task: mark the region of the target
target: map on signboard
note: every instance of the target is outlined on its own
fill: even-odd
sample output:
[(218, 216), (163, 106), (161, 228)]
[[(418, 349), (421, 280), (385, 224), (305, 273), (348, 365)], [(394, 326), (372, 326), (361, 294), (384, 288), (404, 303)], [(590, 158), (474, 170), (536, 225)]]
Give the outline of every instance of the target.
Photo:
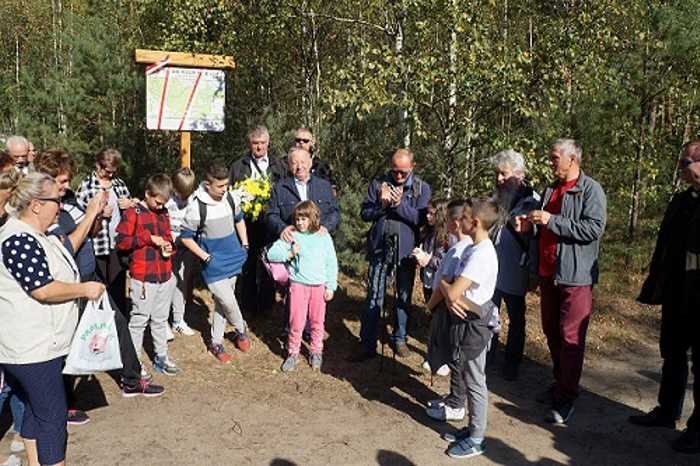
[(225, 74), (224, 70), (168, 67), (163, 67), (152, 73), (146, 72), (147, 128), (156, 130), (197, 131), (206, 131), (219, 132), (224, 130), (225, 84)]

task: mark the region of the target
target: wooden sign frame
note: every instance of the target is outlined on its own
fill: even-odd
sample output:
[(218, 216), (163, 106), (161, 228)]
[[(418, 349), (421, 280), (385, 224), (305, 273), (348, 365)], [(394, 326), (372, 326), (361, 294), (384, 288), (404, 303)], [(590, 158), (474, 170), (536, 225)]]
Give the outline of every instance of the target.
[[(235, 62), (233, 56), (201, 54), (141, 49), (136, 49), (134, 53), (135, 62), (141, 64), (155, 64), (168, 60), (167, 66), (180, 66), (202, 68), (233, 70), (235, 67)], [(189, 131), (182, 131), (180, 134), (180, 163), (181, 167), (191, 167), (191, 135)]]

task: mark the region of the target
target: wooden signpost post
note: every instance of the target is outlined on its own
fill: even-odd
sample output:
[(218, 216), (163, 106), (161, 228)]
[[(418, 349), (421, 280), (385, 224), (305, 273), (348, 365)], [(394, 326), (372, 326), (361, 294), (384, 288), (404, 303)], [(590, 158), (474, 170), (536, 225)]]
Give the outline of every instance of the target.
[[(146, 64), (151, 65), (146, 72), (149, 73), (149, 69), (156, 71), (164, 67), (173, 66), (177, 66), (210, 69), (232, 70), (236, 67), (233, 56), (213, 55), (137, 49), (135, 49), (135, 62), (141, 64)], [(180, 131), (180, 163), (181, 167), (191, 167), (191, 135), (190, 131)], [(189, 105), (193, 95), (190, 95), (186, 111), (189, 110)], [(185, 117), (187, 115), (183, 115), (183, 122)]]

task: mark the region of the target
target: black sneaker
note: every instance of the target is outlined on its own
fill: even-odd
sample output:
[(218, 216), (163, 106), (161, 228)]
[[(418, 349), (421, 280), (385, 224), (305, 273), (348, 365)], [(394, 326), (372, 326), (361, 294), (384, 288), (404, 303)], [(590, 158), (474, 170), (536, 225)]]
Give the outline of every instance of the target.
[(546, 422), (557, 425), (566, 425), (570, 419), (573, 414), (574, 408), (573, 403), (569, 402), (556, 402), (549, 413), (545, 418)]
[(648, 413), (640, 415), (633, 415), (628, 418), (629, 422), (636, 425), (646, 427), (665, 427), (675, 429), (676, 427), (676, 422), (674, 418), (664, 413), (661, 408), (657, 406)]
[(135, 396), (156, 397), (161, 396), (165, 391), (164, 387), (152, 383), (142, 378), (137, 384), (133, 385), (124, 384), (122, 390), (123, 397), (137, 397)]
[(671, 445), (674, 450), (681, 453), (690, 454), (700, 454), (700, 431), (686, 429), (680, 436), (673, 441)]
[(539, 393), (535, 397), (535, 399), (538, 403), (552, 405), (554, 404), (554, 397), (555, 385), (552, 384), (547, 390)]
[(68, 409), (68, 417), (67, 424), (72, 425), (82, 425), (87, 424), (90, 420), (89, 416), (85, 412), (81, 410), (73, 409)]
[(364, 351), (364, 350), (356, 354), (355, 354), (348, 358), (348, 361), (354, 363), (362, 363), (373, 359), (377, 357), (377, 353), (370, 351)]

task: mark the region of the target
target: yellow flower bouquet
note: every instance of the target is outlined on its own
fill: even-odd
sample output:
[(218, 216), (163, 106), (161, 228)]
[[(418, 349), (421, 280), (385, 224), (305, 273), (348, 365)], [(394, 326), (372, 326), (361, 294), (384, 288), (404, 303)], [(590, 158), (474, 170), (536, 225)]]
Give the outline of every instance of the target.
[(246, 218), (251, 221), (256, 221), (266, 209), (271, 195), (272, 185), (268, 179), (257, 179), (247, 178), (234, 184), (230, 189), (237, 205), (239, 205)]

